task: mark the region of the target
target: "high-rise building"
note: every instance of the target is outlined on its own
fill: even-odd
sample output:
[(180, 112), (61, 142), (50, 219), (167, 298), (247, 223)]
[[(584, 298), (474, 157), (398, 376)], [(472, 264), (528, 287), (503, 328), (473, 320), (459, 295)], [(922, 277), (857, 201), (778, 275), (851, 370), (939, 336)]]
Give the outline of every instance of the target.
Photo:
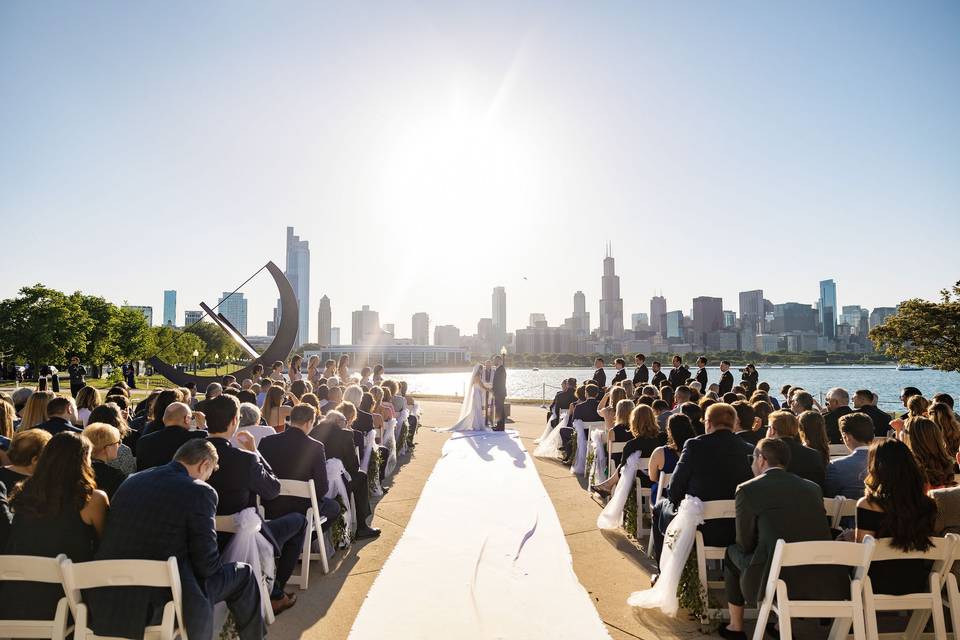
[(529, 318), (528, 327), (534, 327), (539, 326), (539, 322), (540, 323), (546, 324), (546, 319), (545, 314), (541, 313), (530, 313)]
[(164, 326), (176, 326), (176, 318), (177, 314), (176, 309), (176, 299), (177, 295), (175, 290), (164, 290), (163, 322)]
[(331, 339), (332, 315), (330, 300), (327, 295), (323, 295), (320, 300), (318, 314), (318, 343), (322, 346), (327, 346), (334, 344)]
[(752, 290), (739, 293), (739, 311), (741, 323), (741, 329), (746, 330), (754, 334), (761, 333), (763, 328), (763, 321), (765, 317), (765, 310), (764, 299), (762, 290)]
[(237, 292), (232, 294), (229, 292), (224, 292), (218, 301), (218, 305), (216, 311), (223, 315), (241, 335), (246, 336), (248, 327), (247, 322), (247, 301), (242, 293)]
[(506, 295), (504, 287), (498, 286), (493, 289), (492, 300), (492, 319), (494, 328), (498, 335), (498, 339), (504, 339), (507, 333), (506, 318)]
[(817, 312), (812, 306), (794, 302), (789, 302), (781, 304), (774, 305), (773, 320), (771, 324), (772, 333), (778, 334), (786, 332), (808, 332), (815, 331), (817, 322)]
[(564, 322), (564, 326), (572, 330), (574, 335), (583, 337), (590, 333), (590, 315), (586, 310), (586, 302), (584, 293), (581, 290), (574, 293), (574, 303), (573, 316)]
[(434, 345), (438, 346), (455, 347), (459, 346), (460, 338), (460, 331), (456, 326), (450, 325), (436, 325), (434, 331)]
[(293, 227), (287, 227), (286, 250), (286, 269), (285, 274), (292, 286), (298, 302), (299, 312), (299, 325), (295, 348), (309, 341), (309, 310), (310, 256), (309, 243), (295, 235)]
[(723, 326), (723, 305), (722, 298), (701, 296), (693, 299), (692, 319), (695, 338), (700, 345), (707, 345), (707, 334), (720, 330)]
[(429, 346), (429, 315), (424, 312), (419, 312), (412, 315), (412, 341), (414, 345)]
[(153, 310), (151, 306), (133, 305), (124, 305), (123, 308), (128, 309), (132, 309), (137, 311), (143, 315), (149, 327), (153, 325)]
[(652, 296), (650, 304), (650, 321), (651, 329), (660, 335), (665, 336), (666, 334), (664, 324), (664, 316), (667, 312), (667, 306), (666, 299), (662, 296)]
[(586, 314), (586, 303), (585, 296), (583, 292), (578, 290), (574, 295), (574, 318), (579, 314)]
[(664, 328), (665, 336), (668, 340), (673, 339), (678, 341), (683, 339), (683, 314), (681, 310), (666, 312), (663, 316), (664, 320)]
[(863, 336), (869, 328), (865, 325), (861, 326), (863, 311), (860, 305), (848, 305), (841, 307), (840, 322), (849, 326), (851, 335)]
[(836, 338), (836, 326), (838, 318), (837, 295), (835, 282), (831, 279), (820, 282), (819, 314), (820, 328), (821, 335), (831, 339)]
[(342, 344), (340, 336), (340, 327), (331, 327), (331, 343), (334, 345), (338, 345)]
[(649, 315), (646, 313), (633, 313), (631, 316), (631, 329), (635, 331), (647, 329), (649, 328)]
[(611, 248), (608, 243), (606, 255), (603, 261), (603, 275), (601, 281), (602, 296), (599, 303), (600, 311), (600, 319), (599, 336), (619, 339), (623, 337), (623, 302), (620, 296), (620, 285), (619, 278), (615, 273), (615, 261), (611, 254)]
[(736, 323), (736, 313), (731, 310), (723, 310), (723, 329), (731, 328), (735, 327)]
[(889, 317), (895, 314), (897, 310), (895, 307), (877, 307), (870, 312), (869, 319), (869, 328), (871, 329), (881, 324)]
[(355, 345), (367, 344), (375, 341), (379, 339), (381, 330), (379, 320), (379, 313), (370, 309), (368, 305), (363, 305), (361, 309), (352, 312), (352, 324), (351, 343)]
[(391, 336), (395, 336), (395, 323), (385, 323), (382, 328), (384, 332)]
[(199, 310), (185, 310), (184, 315), (184, 326), (189, 327), (201, 321), (203, 316), (203, 312)]

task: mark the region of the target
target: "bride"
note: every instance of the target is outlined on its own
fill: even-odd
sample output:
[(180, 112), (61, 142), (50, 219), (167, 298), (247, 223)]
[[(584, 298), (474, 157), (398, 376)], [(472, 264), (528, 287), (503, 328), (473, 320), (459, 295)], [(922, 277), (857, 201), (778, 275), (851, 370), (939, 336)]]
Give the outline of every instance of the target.
[(443, 431), (459, 432), (468, 431), (487, 431), (491, 430), (486, 424), (484, 400), (488, 387), (482, 380), (483, 365), (477, 364), (472, 371), (469, 387), (465, 395), (460, 414), (459, 420), (455, 425)]

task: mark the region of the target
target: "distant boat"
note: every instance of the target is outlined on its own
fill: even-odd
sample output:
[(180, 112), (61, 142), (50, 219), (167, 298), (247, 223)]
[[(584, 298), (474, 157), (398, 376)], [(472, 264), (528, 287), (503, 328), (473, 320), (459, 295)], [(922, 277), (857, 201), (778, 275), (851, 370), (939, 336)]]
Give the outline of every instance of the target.
[(925, 367), (908, 363), (904, 363), (897, 366), (897, 371), (921, 371), (925, 369)]
[(539, 368), (535, 367), (534, 368), (533, 366), (532, 371), (537, 372), (541, 371), (540, 370)]

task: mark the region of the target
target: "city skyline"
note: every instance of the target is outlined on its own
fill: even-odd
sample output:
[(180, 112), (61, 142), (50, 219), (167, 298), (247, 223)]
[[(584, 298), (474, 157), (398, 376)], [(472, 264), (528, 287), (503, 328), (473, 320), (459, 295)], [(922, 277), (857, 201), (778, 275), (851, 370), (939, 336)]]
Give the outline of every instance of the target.
[[(960, 274), (960, 255), (933, 250), (921, 261), (904, 257), (904, 230), (920, 238), (959, 238), (960, 88), (937, 79), (960, 76), (960, 40), (955, 37), (960, 9), (955, 4), (790, 6), (756, 3), (742, 7), (620, 6), (615, 10), (530, 3), (464, 6), (397, 4), (382, 12), (345, 4), (330, 22), (329, 7), (293, 2), (278, 6), (237, 5), (232, 11), (178, 2), (163, 7), (12, 2), (0, 5), (0, 76), (6, 98), (0, 105), (0, 214), (9, 242), (0, 269), (0, 298), (37, 282), (161, 310), (164, 290), (177, 290), (179, 309), (192, 310), (233, 289), (268, 261), (285, 264), (284, 226), (292, 226), (313, 251), (303, 323), (313, 343), (320, 295), (333, 302), (332, 326), (349, 332), (352, 312), (366, 303), (408, 338), (412, 313), (427, 312), (432, 326), (455, 325), (467, 334), (490, 313), (491, 288), (505, 286), (507, 328), (522, 328), (531, 312), (543, 312), (552, 327), (571, 316), (570, 293), (582, 290), (594, 325), (602, 292), (596, 266), (612, 240), (625, 317), (649, 310), (650, 295), (663, 290), (670, 308), (688, 313), (695, 296), (719, 297), (735, 312), (740, 291), (763, 290), (773, 302), (816, 303), (819, 281), (832, 278), (840, 289), (838, 305), (875, 309), (913, 297), (933, 299)], [(106, 234), (131, 240), (110, 245), (110, 278), (91, 278), (88, 268), (64, 269), (62, 259), (37, 259), (48, 247), (36, 224), (69, 231), (68, 249), (90, 262)], [(250, 334), (264, 335), (277, 295), (271, 279), (260, 275), (246, 287)], [(175, 230), (160, 251), (141, 242)]]

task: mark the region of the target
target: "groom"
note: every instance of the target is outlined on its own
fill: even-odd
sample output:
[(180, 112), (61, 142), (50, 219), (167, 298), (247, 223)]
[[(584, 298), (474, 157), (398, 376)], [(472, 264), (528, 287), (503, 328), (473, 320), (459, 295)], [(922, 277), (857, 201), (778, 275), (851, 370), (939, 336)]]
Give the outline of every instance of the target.
[(506, 370), (503, 364), (502, 356), (497, 355), (493, 361), (495, 368), (492, 385), (492, 391), (494, 396), (494, 400), (496, 417), (496, 424), (494, 431), (505, 431), (505, 402), (507, 393), (506, 390)]

